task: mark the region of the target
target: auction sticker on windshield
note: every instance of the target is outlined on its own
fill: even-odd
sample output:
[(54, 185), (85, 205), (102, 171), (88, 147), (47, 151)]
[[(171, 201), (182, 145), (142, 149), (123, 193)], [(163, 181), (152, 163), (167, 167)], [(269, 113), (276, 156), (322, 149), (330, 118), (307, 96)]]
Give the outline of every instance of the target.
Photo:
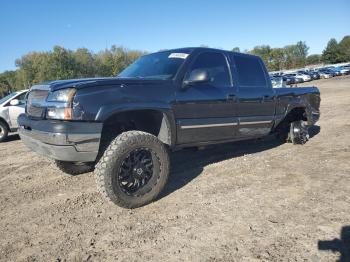
[(177, 58), (186, 59), (188, 55), (189, 54), (183, 53), (172, 53), (167, 57), (170, 58)]

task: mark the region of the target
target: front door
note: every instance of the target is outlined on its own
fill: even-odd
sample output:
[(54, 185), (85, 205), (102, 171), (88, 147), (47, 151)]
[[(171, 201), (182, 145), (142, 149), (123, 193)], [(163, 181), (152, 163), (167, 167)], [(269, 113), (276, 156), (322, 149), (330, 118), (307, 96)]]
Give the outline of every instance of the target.
[(185, 80), (193, 70), (199, 69), (208, 71), (210, 77), (210, 81), (203, 83), (199, 83), (194, 85), (179, 89), (176, 94), (176, 103), (174, 106), (177, 128), (177, 144), (183, 144), (197, 142), (208, 142), (233, 138), (235, 134), (235, 129), (238, 122), (236, 116), (237, 110), (235, 100), (235, 91), (233, 87), (226, 57), (221, 52), (210, 52), (206, 51), (198, 55), (195, 59), (185, 76)]

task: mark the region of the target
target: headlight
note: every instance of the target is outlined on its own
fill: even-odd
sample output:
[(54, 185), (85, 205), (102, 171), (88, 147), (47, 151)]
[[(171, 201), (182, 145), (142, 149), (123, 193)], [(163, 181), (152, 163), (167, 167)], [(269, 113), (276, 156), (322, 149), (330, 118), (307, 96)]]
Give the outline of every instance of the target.
[(55, 91), (49, 94), (48, 98), (47, 99), (48, 102), (71, 102), (71, 101), (73, 97), (76, 92), (76, 89), (72, 88), (66, 88), (68, 89), (63, 89)]
[(68, 108), (64, 107), (65, 108), (47, 108), (46, 118), (50, 119), (65, 120), (71, 120), (72, 118), (72, 108)]
[(49, 95), (47, 99), (47, 103), (48, 102), (53, 102), (51, 107), (49, 103), (48, 104), (48, 106), (46, 114), (46, 118), (50, 119), (67, 120), (71, 120), (72, 118), (72, 101), (74, 96), (76, 92), (76, 89), (72, 88), (68, 88), (66, 89), (58, 90), (51, 93)]

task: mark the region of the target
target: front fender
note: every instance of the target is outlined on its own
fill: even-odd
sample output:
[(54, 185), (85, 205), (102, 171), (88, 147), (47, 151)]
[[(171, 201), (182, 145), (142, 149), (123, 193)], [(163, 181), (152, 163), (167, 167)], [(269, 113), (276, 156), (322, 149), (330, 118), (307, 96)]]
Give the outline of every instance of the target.
[(103, 122), (110, 117), (118, 113), (130, 111), (152, 110), (171, 113), (171, 109), (168, 104), (164, 103), (142, 103), (142, 104), (135, 102), (136, 103), (132, 103), (122, 104), (122, 103), (106, 105), (102, 106), (98, 111), (95, 117), (95, 121), (102, 122)]
[(7, 107), (0, 107), (0, 120), (4, 122), (9, 126), (10, 126), (9, 108)]
[(129, 103), (124, 105), (122, 104), (110, 105), (102, 106), (98, 112), (96, 116), (95, 121), (101, 122), (105, 122), (109, 118), (117, 114), (122, 113), (149, 110), (160, 112), (163, 114), (163, 117), (161, 125), (161, 129), (158, 138), (165, 143), (171, 146), (176, 145), (176, 129), (175, 118), (173, 112), (168, 104), (162, 103), (146, 103), (142, 104), (136, 103)]

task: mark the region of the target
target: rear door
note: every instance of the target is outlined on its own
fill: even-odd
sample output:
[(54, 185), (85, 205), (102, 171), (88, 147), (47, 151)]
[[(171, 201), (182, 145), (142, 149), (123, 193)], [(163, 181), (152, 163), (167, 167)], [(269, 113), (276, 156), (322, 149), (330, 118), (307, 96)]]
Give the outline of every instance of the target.
[(236, 103), (234, 99), (235, 91), (232, 84), (231, 75), (227, 58), (223, 53), (214, 51), (203, 51), (196, 55), (194, 59), (190, 64), (185, 76), (189, 75), (193, 70), (200, 69), (204, 69), (208, 71), (211, 79), (209, 82), (198, 84), (184, 88), (179, 88), (176, 94), (176, 102), (174, 106), (174, 110), (177, 124), (177, 143), (182, 144), (200, 142), (205, 142), (229, 139), (233, 138), (235, 134), (235, 129), (238, 123), (236, 115)]
[(239, 124), (237, 132), (237, 136), (242, 137), (258, 137), (266, 135), (270, 132), (273, 123), (275, 112), (275, 93), (268, 78), (268, 74), (262, 61), (259, 57), (243, 54), (233, 53), (231, 56), (231, 68), (235, 75), (234, 79), (237, 81), (238, 91), (237, 95)]

